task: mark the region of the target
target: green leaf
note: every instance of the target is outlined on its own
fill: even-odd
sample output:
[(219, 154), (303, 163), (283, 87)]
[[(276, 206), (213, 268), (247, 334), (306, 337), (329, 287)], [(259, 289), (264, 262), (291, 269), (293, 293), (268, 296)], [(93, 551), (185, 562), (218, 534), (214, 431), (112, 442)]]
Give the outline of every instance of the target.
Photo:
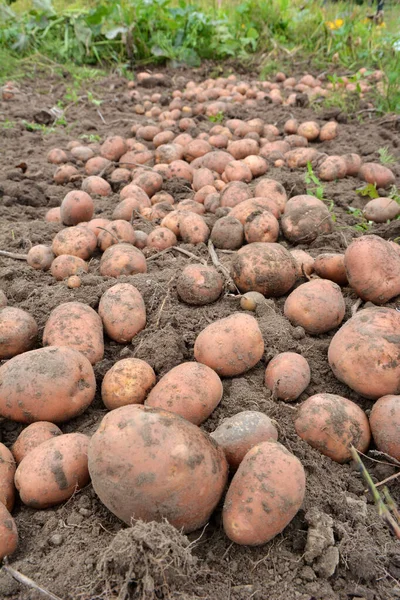
[(90, 28), (82, 21), (75, 21), (74, 25), (74, 29), (75, 35), (78, 41), (85, 45), (87, 51), (89, 52), (90, 43), (92, 36), (92, 32)]
[(32, 4), (34, 9), (39, 12), (42, 12), (48, 15), (54, 16), (57, 14), (56, 13), (52, 4), (51, 0), (33, 0)]

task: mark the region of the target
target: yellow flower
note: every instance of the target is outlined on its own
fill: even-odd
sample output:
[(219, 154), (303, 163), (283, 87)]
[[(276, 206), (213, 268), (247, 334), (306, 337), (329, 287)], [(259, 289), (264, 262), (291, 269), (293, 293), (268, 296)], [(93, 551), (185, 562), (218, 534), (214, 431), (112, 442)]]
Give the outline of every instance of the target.
[(377, 25), (379, 28), (386, 28), (386, 24), (387, 23), (383, 22)]
[(335, 23), (336, 28), (338, 28), (342, 27), (344, 23), (343, 19), (337, 19), (336, 18)]
[(335, 30), (340, 28), (342, 27), (344, 23), (343, 19), (337, 19), (334, 21), (328, 21), (325, 23), (327, 27), (331, 30)]

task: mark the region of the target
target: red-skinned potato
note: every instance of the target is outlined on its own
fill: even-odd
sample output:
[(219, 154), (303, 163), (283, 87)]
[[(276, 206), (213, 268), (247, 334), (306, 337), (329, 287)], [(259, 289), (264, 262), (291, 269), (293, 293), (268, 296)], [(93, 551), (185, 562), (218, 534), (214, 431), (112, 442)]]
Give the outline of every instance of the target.
[(54, 259), (51, 265), (51, 273), (56, 280), (60, 281), (78, 273), (79, 271), (88, 272), (88, 264), (82, 259), (76, 256), (71, 256), (64, 254)]
[(94, 398), (96, 385), (93, 369), (88, 360), (79, 352), (73, 349), (65, 347), (47, 347), (28, 352), (15, 357), (0, 367), (0, 415), (18, 422), (27, 423), (44, 420), (56, 423), (64, 422), (84, 412)]
[(347, 286), (348, 282), (344, 259), (344, 254), (326, 253), (317, 256), (314, 261), (314, 271), (321, 278), (330, 280), (341, 286)]
[(50, 209), (46, 212), (45, 219), (46, 222), (61, 222), (61, 218), (60, 207), (55, 207)]
[(15, 495), (15, 491), (14, 478), (16, 467), (14, 458), (11, 452), (4, 444), (0, 443), (0, 504), (6, 505), (5, 506), (10, 513), (14, 507)]
[(255, 446), (265, 441), (277, 441), (278, 437), (278, 432), (272, 420), (266, 414), (256, 411), (242, 411), (232, 417), (224, 419), (222, 422), (210, 435), (224, 451), (231, 470), (235, 471), (238, 467), (249, 450)]
[(135, 233), (132, 225), (125, 220), (122, 219), (113, 221), (103, 230), (97, 236), (99, 249), (103, 252), (112, 245), (121, 243), (134, 244), (135, 238)]
[(315, 279), (299, 286), (290, 294), (286, 300), (284, 307), (284, 313), (294, 326), (302, 326), (309, 334), (316, 335), (324, 333), (339, 326), (343, 320), (345, 313), (345, 303), (339, 286), (332, 281), (321, 279)]
[(277, 355), (270, 361), (266, 369), (265, 376), (265, 385), (272, 392), (274, 397), (287, 401), (294, 401), (301, 395), (310, 383), (311, 375), (309, 364), (305, 358), (299, 354), (292, 352), (285, 352)]
[(222, 191), (220, 195), (220, 202), (222, 207), (233, 207), (247, 199), (252, 198), (252, 193), (249, 187), (246, 183), (239, 181), (234, 181), (227, 184)]
[(333, 460), (340, 463), (348, 462), (352, 457), (350, 449), (351, 444), (361, 452), (366, 452), (369, 446), (371, 435), (367, 416), (359, 406), (346, 398), (334, 394), (322, 393), (310, 397), (300, 405), (295, 422), (296, 433), (306, 442)]
[(38, 327), (34, 318), (27, 312), (19, 308), (6, 306), (0, 310), (0, 360), (10, 358), (30, 350), (34, 347), (37, 339), (38, 331)]
[(361, 158), (358, 154), (352, 153), (351, 154), (347, 154), (342, 157), (346, 160), (347, 170), (346, 175), (349, 176), (357, 176), (361, 166), (362, 162)]
[(247, 218), (244, 225), (244, 231), (246, 240), (248, 243), (257, 242), (276, 242), (279, 235), (279, 223), (272, 213), (266, 210), (264, 211), (256, 211), (250, 214)]
[(27, 255), (27, 264), (33, 268), (39, 270), (48, 271), (55, 257), (51, 247), (45, 245), (39, 244), (31, 247)]
[(394, 174), (389, 168), (384, 166), (380, 164), (372, 163), (364, 163), (360, 168), (358, 174), (359, 177), (364, 180), (368, 183), (375, 184), (377, 188), (387, 188), (395, 184), (396, 179)]
[(199, 425), (207, 419), (222, 399), (223, 391), (221, 380), (214, 370), (203, 364), (192, 362), (186, 362), (175, 367), (162, 377), (146, 398), (145, 405), (169, 411), (177, 414), (194, 424)]
[(64, 164), (62, 166), (58, 167), (53, 177), (54, 181), (57, 185), (63, 185), (73, 180), (80, 178), (80, 175), (78, 169), (72, 165)]
[(181, 215), (181, 211), (174, 210), (170, 212), (162, 219), (161, 224), (161, 226), (169, 229), (176, 235), (174, 236), (179, 236), (179, 223)]
[(129, 196), (121, 201), (115, 208), (112, 214), (112, 220), (120, 220), (131, 221), (133, 216), (140, 212), (141, 208), (151, 208), (151, 203), (150, 199), (142, 200), (132, 196), (132, 197)]
[(379, 451), (384, 452), (400, 462), (400, 438), (399, 434), (400, 428), (400, 396), (396, 395), (387, 395), (378, 399), (371, 411), (369, 420), (373, 438)]
[(108, 336), (115, 341), (119, 343), (124, 343), (131, 342), (132, 338), (144, 328), (146, 324), (146, 310), (144, 302), (139, 290), (132, 285), (127, 283), (122, 283), (114, 285), (110, 288), (102, 295), (99, 305), (98, 312), (103, 322), (104, 328)]
[(100, 263), (100, 275), (117, 278), (124, 275), (133, 275), (139, 273), (143, 273), (147, 272), (147, 266), (146, 259), (141, 251), (137, 248), (129, 244), (116, 244), (107, 249), (102, 256)]
[(167, 227), (157, 227), (148, 234), (147, 241), (147, 247), (152, 248), (159, 251), (169, 248), (177, 244), (177, 239), (175, 233)]
[(183, 212), (179, 219), (179, 228), (180, 236), (183, 242), (193, 244), (206, 243), (209, 237), (210, 232), (208, 227), (202, 216), (192, 212)]
[(284, 214), (281, 219), (281, 225), (284, 236), (291, 242), (298, 243), (309, 243), (316, 239), (319, 234), (324, 233), (330, 233), (332, 230), (332, 220), (328, 209), (324, 203), (315, 197), (307, 195), (299, 195), (293, 197), (287, 202)]
[(229, 153), (222, 150), (216, 150), (206, 153), (202, 158), (202, 167), (208, 168), (212, 171), (215, 171), (221, 175), (225, 170), (228, 163), (232, 161), (232, 157)]
[(122, 137), (118, 136), (113, 136), (107, 138), (102, 145), (100, 149), (101, 156), (111, 161), (118, 161), (123, 154), (127, 151), (127, 147), (126, 142)]
[(177, 292), (180, 299), (184, 302), (191, 305), (202, 305), (209, 304), (216, 301), (221, 295), (224, 286), (223, 281), (217, 270), (213, 267), (199, 264), (192, 264), (185, 267), (181, 273), (177, 281)]
[(221, 497), (226, 484), (228, 469), (224, 453), (207, 434), (191, 423), (173, 413), (137, 405), (130, 405), (113, 410), (105, 416), (89, 444), (89, 469), (94, 489), (102, 502), (119, 518), (130, 525), (133, 518), (145, 521), (160, 521), (165, 518), (175, 527), (187, 533), (200, 528), (206, 523)]
[(280, 216), (280, 210), (278, 206), (275, 201), (271, 198), (258, 197), (256, 198), (251, 198), (242, 202), (234, 207), (232, 209), (228, 215), (237, 219), (244, 225), (247, 218), (254, 212), (260, 210), (267, 210), (271, 212), (277, 220)]
[(248, 183), (253, 179), (252, 173), (248, 165), (243, 161), (236, 160), (231, 162), (226, 165), (224, 173), (225, 177), (225, 181), (229, 182), (236, 181), (240, 181)]
[(0, 562), (7, 556), (10, 556), (16, 550), (18, 543), (18, 534), (14, 519), (13, 518), (10, 513), (4, 505), (0, 502)]
[(54, 238), (52, 244), (52, 249), (55, 255), (58, 256), (64, 254), (73, 255), (86, 260), (92, 256), (97, 246), (97, 236), (87, 227), (73, 226), (59, 231)]
[(213, 369), (221, 376), (235, 376), (243, 373), (254, 367), (262, 357), (264, 350), (264, 342), (256, 319), (250, 315), (239, 313), (234, 313), (230, 316), (210, 324), (198, 335), (194, 347), (194, 356), (197, 361), (206, 365)]
[(257, 184), (254, 190), (254, 197), (263, 197), (273, 199), (280, 211), (280, 214), (284, 212), (287, 199), (287, 194), (285, 189), (281, 183), (272, 179), (262, 178)]
[(66, 346), (79, 351), (93, 364), (103, 359), (104, 352), (103, 327), (101, 319), (97, 313), (89, 306), (80, 302), (68, 302), (59, 305), (51, 312), (45, 326), (43, 334), (43, 346)]
[(64, 198), (61, 204), (60, 210), (61, 220), (64, 225), (77, 225), (78, 223), (90, 221), (92, 219), (94, 210), (94, 203), (90, 195), (83, 191), (75, 190), (68, 193)]
[(296, 263), (296, 275), (298, 279), (306, 277), (310, 275), (314, 272), (314, 258), (307, 253), (303, 250), (297, 249), (289, 250)]
[(221, 218), (216, 221), (211, 232), (211, 240), (216, 248), (221, 249), (226, 249), (235, 250), (241, 247), (244, 241), (244, 229), (242, 223), (233, 216), (228, 215)]
[(329, 121), (321, 128), (319, 136), (320, 141), (330, 141), (336, 138), (338, 134), (338, 123), (335, 121)]
[(111, 186), (106, 180), (99, 176), (93, 175), (95, 176), (90, 176), (83, 180), (82, 185), (82, 190), (90, 194), (104, 196), (109, 196), (112, 192)]
[(308, 162), (312, 163), (316, 159), (318, 155), (318, 151), (314, 148), (306, 147), (298, 147), (285, 153), (284, 158), (288, 167), (293, 168), (299, 168), (306, 167)]
[(18, 466), (15, 476), (15, 483), (23, 503), (33, 508), (42, 509), (56, 505), (68, 499), (77, 491), (89, 483), (88, 462), (87, 456), (89, 441), (88, 436), (80, 433), (69, 433), (51, 439), (41, 444), (27, 454)]
[(319, 178), (323, 181), (333, 181), (337, 179), (341, 179), (345, 177), (347, 173), (347, 164), (345, 159), (341, 156), (336, 156), (332, 155), (327, 157), (321, 164), (318, 170), (318, 174)]
[(106, 407), (110, 410), (131, 404), (143, 404), (149, 392), (156, 383), (156, 377), (152, 368), (149, 364), (142, 360), (134, 358), (126, 358), (115, 363), (105, 375), (103, 379), (101, 391), (103, 401)]
[[(225, 498), (223, 513), (223, 525), (226, 535), (237, 544), (254, 546), (264, 544), (271, 540), (287, 526), (301, 507), (305, 493), (305, 475), (303, 467), (298, 459), (279, 443), (266, 441), (255, 446), (246, 454), (233, 478)], [(252, 510), (247, 510), (250, 504)]]
[(367, 220), (373, 221), (376, 223), (385, 223), (386, 221), (394, 219), (400, 215), (400, 206), (394, 199), (384, 197), (373, 199), (366, 204), (363, 210), (364, 215)]
[(24, 429), (21, 432), (11, 448), (12, 455), (18, 465), (27, 454), (42, 443), (46, 441), (62, 434), (63, 433), (59, 427), (53, 423), (45, 421), (38, 421), (29, 425)]
[(400, 334), (400, 314), (396, 310), (387, 308), (365, 308), (357, 313), (346, 322), (332, 338), (328, 351), (328, 361), (336, 377), (362, 396), (369, 398), (376, 399), (389, 394), (400, 394), (400, 366), (398, 358), (398, 341)]
[(320, 133), (320, 128), (318, 124), (314, 121), (308, 121), (300, 124), (297, 129), (297, 134), (305, 137), (308, 141), (312, 141), (317, 139)]

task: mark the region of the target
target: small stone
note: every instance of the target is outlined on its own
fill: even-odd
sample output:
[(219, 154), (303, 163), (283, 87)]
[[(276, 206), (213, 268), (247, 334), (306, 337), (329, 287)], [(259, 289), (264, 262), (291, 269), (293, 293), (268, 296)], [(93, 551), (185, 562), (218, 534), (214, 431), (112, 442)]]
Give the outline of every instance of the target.
[(70, 514), (67, 519), (67, 524), (70, 525), (78, 525), (82, 523), (83, 521), (84, 520), (82, 515), (75, 512), (74, 512)]
[(317, 562), (314, 566), (314, 570), (319, 574), (319, 576), (327, 579), (333, 575), (339, 563), (339, 552), (338, 548), (334, 546), (330, 546), (324, 553)]
[(296, 326), (298, 327), (293, 328), (292, 333), (292, 337), (297, 340), (303, 339), (305, 336), (306, 335), (305, 332), (304, 328), (300, 326)]
[(91, 510), (84, 508), (80, 508), (79, 511), (80, 515), (84, 516), (85, 517), (89, 517), (91, 514)]
[(310, 566), (306, 566), (301, 570), (300, 574), (301, 578), (306, 581), (315, 581), (316, 579), (316, 575), (313, 569)]
[(63, 543), (63, 536), (60, 534), (53, 534), (49, 539), (49, 543), (52, 545), (57, 547), (62, 545)]
[(354, 514), (361, 520), (365, 520), (367, 517), (367, 505), (365, 499), (355, 499), (349, 496), (346, 496), (346, 502)]

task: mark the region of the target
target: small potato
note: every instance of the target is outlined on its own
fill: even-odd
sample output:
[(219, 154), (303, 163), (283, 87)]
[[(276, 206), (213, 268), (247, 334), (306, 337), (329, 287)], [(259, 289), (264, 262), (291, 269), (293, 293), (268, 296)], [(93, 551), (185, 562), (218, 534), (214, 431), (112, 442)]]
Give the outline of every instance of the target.
[(219, 320), (207, 326), (197, 337), (194, 347), (194, 356), (197, 361), (206, 365), (213, 369), (221, 376), (234, 376), (239, 375), (254, 367), (262, 357), (264, 350), (264, 342), (256, 319), (252, 316), (241, 313), (234, 313), (228, 317)]
[(180, 299), (184, 302), (191, 305), (206, 305), (216, 301), (220, 296), (223, 290), (224, 284), (222, 279), (218, 272), (214, 267), (197, 264), (192, 264), (185, 267), (181, 273), (177, 281), (177, 292)]
[(124, 275), (133, 275), (137, 273), (143, 273), (147, 272), (147, 265), (146, 260), (142, 252), (137, 248), (129, 244), (116, 244), (107, 249), (102, 256), (100, 263), (100, 274), (103, 276), (113, 277), (117, 278)]
[(54, 238), (52, 244), (52, 249), (55, 255), (58, 256), (64, 254), (76, 256), (84, 260), (91, 258), (97, 246), (97, 236), (87, 227), (83, 227), (75, 226), (59, 231)]
[(78, 288), (80, 287), (82, 282), (81, 281), (80, 277), (73, 275), (74, 276), (70, 276), (67, 280), (67, 284), (68, 288), (73, 289)]
[(286, 137), (285, 136), (285, 140), (289, 145), (291, 149), (307, 147), (308, 145), (308, 140), (302, 136), (296, 135), (290, 135)]
[(347, 286), (348, 282), (344, 259), (344, 254), (326, 253), (317, 256), (314, 262), (314, 269), (316, 274), (321, 278), (330, 280), (341, 286)]
[(303, 467), (299, 460), (283, 446), (277, 442), (266, 441), (253, 447), (244, 457), (233, 478), (225, 498), (222, 516), (224, 530), (229, 539), (238, 544), (255, 546), (267, 543), (283, 530), (295, 516), (302, 504), (305, 493), (305, 475)]
[(159, 203), (168, 203), (172, 205), (175, 203), (174, 197), (170, 194), (166, 192), (162, 191), (160, 191), (152, 196), (151, 199), (151, 204), (153, 205)]
[(65, 346), (79, 351), (93, 364), (102, 360), (104, 353), (103, 328), (101, 319), (97, 313), (89, 306), (80, 302), (68, 302), (59, 305), (51, 312), (45, 326), (43, 334), (43, 346)]
[(400, 438), (399, 434), (400, 428), (400, 396), (392, 395), (387, 395), (380, 398), (374, 405), (370, 414), (369, 420), (373, 438), (379, 451), (383, 452), (400, 461)]
[(366, 204), (363, 210), (364, 215), (367, 220), (377, 223), (384, 223), (389, 220), (393, 220), (400, 215), (400, 206), (394, 199), (383, 197), (373, 199)]
[(134, 178), (132, 184), (136, 185), (146, 193), (149, 198), (161, 190), (163, 183), (163, 179), (162, 175), (156, 172), (152, 171), (147, 171), (139, 175)]
[(15, 461), (12, 453), (4, 444), (0, 443), (0, 504), (2, 504), (11, 512), (14, 506), (15, 496), (15, 491), (14, 478), (16, 467)]
[(146, 324), (146, 308), (142, 296), (137, 288), (128, 283), (121, 283), (115, 285), (110, 288), (102, 295), (99, 305), (98, 312), (103, 322), (104, 328), (108, 336), (115, 341), (119, 343), (124, 343), (131, 342), (132, 338), (144, 328)]
[(97, 156), (88, 160), (85, 165), (85, 171), (86, 175), (91, 176), (99, 175), (100, 173), (105, 171), (111, 164), (109, 160), (103, 157)]
[(191, 199), (187, 199), (180, 201), (176, 206), (176, 210), (179, 211), (185, 211), (195, 213), (201, 215), (205, 213), (205, 208), (202, 204)]
[(367, 416), (359, 406), (346, 398), (334, 394), (322, 393), (310, 397), (301, 404), (295, 422), (295, 428), (298, 435), (309, 444), (333, 460), (340, 463), (348, 462), (352, 457), (350, 449), (351, 444), (361, 452), (366, 452), (369, 446), (371, 435)]
[(258, 197), (256, 198), (251, 198), (242, 202), (238, 205), (232, 208), (232, 209), (228, 215), (237, 219), (244, 225), (246, 220), (253, 212), (261, 210), (267, 210), (273, 214), (277, 220), (280, 216), (280, 210), (278, 206), (275, 201), (271, 198)]
[(233, 207), (247, 199), (252, 198), (252, 193), (248, 185), (241, 181), (234, 181), (227, 184), (220, 194), (220, 202), (222, 207)]
[(101, 391), (102, 399), (106, 407), (111, 410), (130, 404), (143, 404), (149, 392), (156, 383), (156, 376), (152, 368), (145, 361), (134, 358), (128, 358), (116, 362), (106, 374), (103, 379)]
[(110, 185), (106, 180), (99, 176), (93, 175), (95, 176), (90, 176), (83, 180), (82, 185), (82, 190), (86, 192), (91, 195), (108, 196), (113, 192)]
[(384, 166), (380, 164), (370, 163), (364, 163), (360, 168), (358, 174), (359, 177), (364, 180), (368, 183), (375, 184), (377, 188), (387, 188), (395, 184), (396, 179), (394, 174), (389, 168)]
[(140, 187), (135, 183), (131, 182), (123, 188), (120, 192), (120, 197), (122, 201), (128, 198), (134, 198), (143, 206), (152, 206), (148, 194)]
[(61, 222), (61, 218), (60, 207), (55, 207), (50, 209), (46, 212), (45, 219), (46, 222)]
[(193, 174), (194, 170), (189, 164), (182, 160), (172, 161), (169, 166), (168, 179), (172, 179), (177, 178), (184, 179), (190, 183), (192, 183), (193, 179)]
[(309, 141), (313, 141), (317, 139), (320, 134), (320, 128), (318, 124), (314, 121), (309, 121), (300, 123), (297, 130), (297, 134), (303, 136)]
[(133, 244), (135, 240), (135, 233), (132, 225), (124, 220), (122, 219), (113, 221), (103, 230), (97, 236), (99, 249), (103, 252), (113, 245), (122, 243)]
[(33, 423), (21, 431), (21, 432), (11, 448), (12, 455), (18, 465), (24, 457), (32, 450), (44, 442), (57, 436), (62, 435), (63, 432), (53, 423), (44, 421), (38, 421)]
[(98, 237), (102, 230), (108, 226), (111, 222), (110, 220), (103, 218), (95, 218), (86, 223), (86, 226)]
[(255, 140), (251, 139), (244, 139), (230, 142), (228, 146), (228, 151), (233, 157), (237, 162), (251, 155), (258, 155), (259, 151), (259, 145)]
[[(215, 187), (210, 185), (206, 185), (199, 189), (194, 196), (193, 200), (201, 204), (204, 204), (207, 197), (212, 194), (217, 194), (217, 191)], [(208, 212), (206, 207), (205, 205), (206, 212)], [(218, 197), (219, 199), (219, 195), (218, 193)]]
[(0, 310), (0, 360), (6, 359), (31, 350), (36, 344), (38, 332), (38, 327), (34, 318), (27, 312), (18, 308), (6, 306)]
[(293, 197), (287, 202), (284, 214), (282, 215), (281, 222), (282, 231), (287, 240), (296, 243), (309, 243), (313, 241), (322, 233), (331, 233), (333, 225), (330, 213), (326, 205), (321, 201), (313, 196), (305, 195), (298, 195)]
[(341, 179), (345, 177), (347, 173), (347, 164), (345, 159), (341, 156), (336, 156), (332, 155), (327, 157), (318, 168), (318, 172), (319, 178), (323, 181), (333, 181), (337, 179)]
[(159, 251), (169, 248), (177, 244), (177, 239), (175, 233), (166, 227), (157, 227), (147, 236), (147, 247), (155, 249)]
[(284, 314), (294, 326), (302, 326), (309, 333), (313, 335), (318, 335), (326, 332), (339, 326), (343, 320), (345, 313), (345, 303), (340, 288), (336, 283), (323, 279), (320, 280), (316, 279), (303, 284), (296, 288), (287, 298), (284, 307)]
[(204, 155), (202, 159), (202, 167), (208, 168), (212, 171), (215, 171), (221, 175), (225, 170), (228, 163), (232, 161), (232, 157), (229, 153), (222, 150), (214, 150)]
[(283, 352), (274, 357), (268, 364), (265, 374), (265, 384), (268, 389), (272, 391), (274, 397), (287, 401), (294, 401), (300, 396), (309, 385), (311, 378), (311, 374), (309, 365), (306, 359), (299, 354), (292, 352)]
[(211, 239), (215, 247), (219, 249), (224, 249), (235, 250), (241, 247), (244, 242), (244, 228), (241, 222), (237, 219), (229, 215), (221, 218), (216, 221), (211, 232)]
[(78, 170), (73, 165), (63, 164), (62, 166), (58, 167), (53, 177), (55, 183), (59, 185), (63, 185), (81, 177)]
[(207, 419), (222, 399), (223, 389), (221, 381), (215, 371), (205, 365), (192, 362), (186, 362), (175, 367), (162, 377), (147, 397), (144, 405), (169, 411), (177, 414), (194, 424), (199, 425)]
[(259, 177), (263, 175), (267, 172), (268, 168), (268, 164), (266, 160), (260, 156), (256, 155), (250, 155), (243, 159), (243, 162), (250, 168), (253, 178)]
[[(184, 147), (184, 151), (183, 156), (187, 162), (191, 162), (195, 159), (204, 156), (212, 151), (212, 147), (207, 141), (198, 139), (189, 143)], [(215, 168), (210, 170), (216, 170)]]
[(122, 137), (118, 136), (113, 136), (107, 138), (102, 145), (100, 149), (101, 156), (111, 161), (118, 161), (123, 154), (127, 151), (127, 147), (126, 142)]
[(71, 154), (78, 162), (84, 163), (88, 160), (94, 157), (94, 152), (91, 147), (81, 145), (80, 146), (76, 146), (70, 150)]
[(297, 132), (299, 124), (297, 120), (295, 119), (289, 119), (285, 122), (284, 127), (284, 132), (289, 135), (293, 135), (298, 133)]
[(335, 121), (329, 121), (322, 127), (319, 134), (319, 138), (321, 142), (326, 141), (330, 141), (336, 138), (338, 134), (338, 123)]
[(240, 305), (243, 310), (253, 311), (252, 312), (256, 311), (257, 307), (266, 303), (265, 297), (259, 292), (252, 291), (246, 293), (241, 296), (240, 301)]
[(318, 151), (314, 148), (302, 147), (298, 147), (285, 153), (285, 156), (284, 156), (287, 166), (294, 169), (306, 167), (308, 162), (312, 163), (316, 159), (318, 155)]
[(224, 172), (226, 179), (226, 181), (230, 182), (235, 181), (240, 181), (248, 183), (252, 180), (253, 176), (251, 171), (248, 165), (243, 161), (233, 161), (227, 164)]
[(174, 210), (170, 212), (163, 218), (161, 222), (161, 226), (169, 229), (176, 235), (174, 236), (179, 236), (179, 224), (181, 216), (181, 211)]
[(142, 208), (151, 208), (151, 202), (148, 198), (144, 201), (140, 200), (135, 197), (127, 197), (118, 204), (115, 208), (112, 214), (112, 220), (124, 220), (130, 222), (135, 215), (139, 214)]
[(78, 223), (90, 221), (92, 219), (94, 210), (94, 203), (90, 195), (83, 191), (75, 190), (68, 193), (64, 198), (61, 204), (60, 211), (62, 224), (70, 226), (79, 224)]
[(294, 249), (289, 251), (296, 262), (296, 273), (297, 279), (301, 279), (310, 275), (314, 272), (314, 258), (310, 256), (307, 252), (299, 249)]
[(48, 162), (54, 164), (61, 164), (66, 163), (68, 162), (68, 158), (66, 153), (61, 149), (57, 148), (53, 148), (48, 152), (47, 157), (46, 156)]
[(145, 248), (147, 244), (147, 240), (148, 236), (145, 232), (139, 230), (135, 230), (135, 239), (134, 246), (141, 250)]
[(242, 461), (249, 450), (260, 443), (267, 441), (276, 442), (278, 438), (278, 432), (273, 422), (268, 416), (261, 412), (255, 411), (242, 411), (232, 417), (224, 419), (222, 422), (210, 435), (224, 451), (229, 465), (232, 471), (236, 471)]
[(10, 513), (4, 505), (0, 502), (0, 562), (7, 556), (10, 556), (16, 550), (18, 543), (18, 534), (14, 519), (13, 518)]
[(357, 176), (359, 172), (362, 162), (361, 158), (358, 154), (350, 153), (352, 154), (347, 154), (342, 157), (346, 160), (347, 170), (346, 175), (349, 176)]
[(56, 280), (60, 281), (70, 277), (71, 276), (76, 274), (81, 271), (88, 272), (88, 265), (85, 261), (80, 258), (76, 256), (71, 256), (64, 254), (54, 259), (51, 265), (51, 273)]
[(210, 233), (209, 229), (202, 216), (192, 212), (183, 212), (179, 220), (179, 230), (182, 241), (186, 243), (195, 244), (206, 243), (209, 237)]
[(18, 466), (15, 476), (15, 483), (23, 503), (32, 508), (43, 509), (56, 505), (68, 499), (77, 491), (89, 483), (90, 478), (88, 470), (88, 454), (89, 437), (80, 433), (69, 433), (47, 440), (28, 453)]
[(192, 187), (194, 191), (198, 191), (205, 186), (213, 186), (214, 182), (214, 177), (213, 172), (209, 169), (201, 168), (196, 170), (193, 174), (193, 178)]
[(48, 271), (55, 257), (51, 247), (45, 245), (39, 244), (41, 245), (32, 246), (29, 251), (27, 257), (27, 264), (33, 268), (39, 270)]
[(257, 242), (276, 242), (279, 236), (279, 223), (272, 213), (268, 211), (255, 211), (248, 216), (245, 222), (244, 227), (245, 238), (248, 243)]
[(29, 423), (37, 421), (64, 422), (84, 412), (94, 398), (96, 385), (93, 369), (87, 359), (79, 352), (73, 349), (65, 347), (49, 347), (27, 352), (12, 359), (0, 367), (0, 415), (18, 422)]

